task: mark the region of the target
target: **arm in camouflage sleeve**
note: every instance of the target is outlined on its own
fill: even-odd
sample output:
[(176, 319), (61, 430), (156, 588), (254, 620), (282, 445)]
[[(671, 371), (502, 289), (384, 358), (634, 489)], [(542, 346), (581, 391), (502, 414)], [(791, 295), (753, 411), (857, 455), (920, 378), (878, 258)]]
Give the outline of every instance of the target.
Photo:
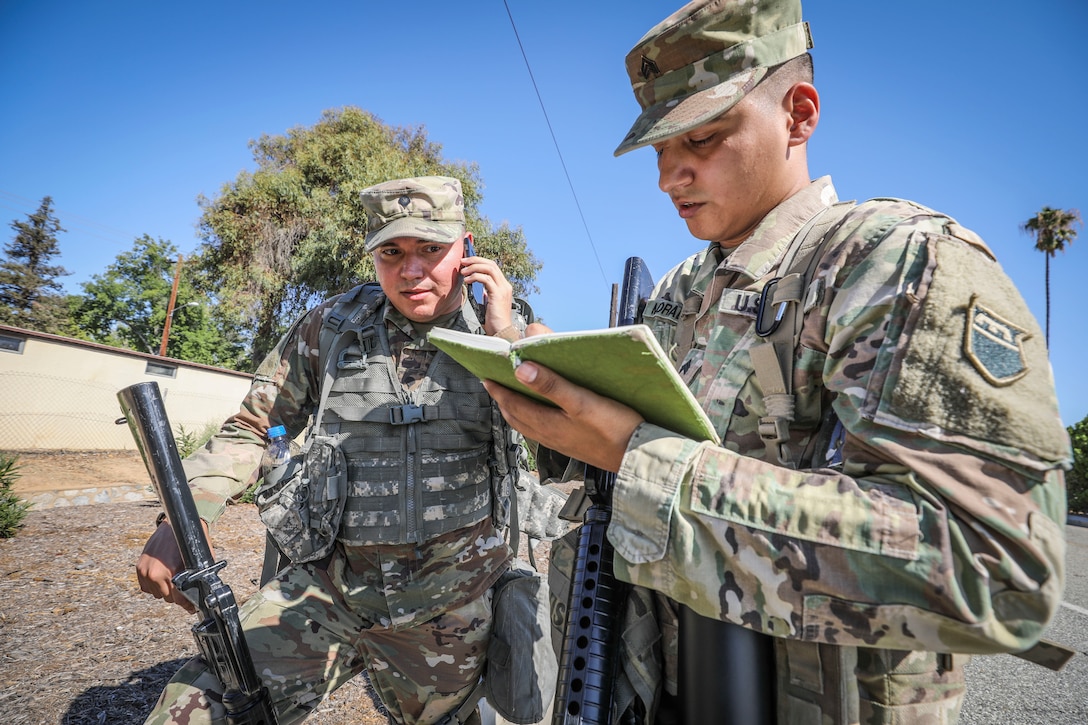
[(261, 364), (255, 373), (251, 387), (236, 414), (227, 419), (217, 434), (206, 445), (183, 460), (184, 471), (191, 485), (198, 512), (202, 519), (212, 523), (222, 514), (228, 501), (244, 492), (255, 479), (266, 444), (265, 433), (272, 425), (283, 424), (292, 438), (302, 431), (314, 406), (313, 396), (319, 388), (317, 377), (318, 344), (323, 311), (333, 303), (330, 301), (307, 313), (293, 326)]
[[(823, 309), (810, 314), (820, 332), (803, 340), (827, 355), (819, 374), (847, 431), (843, 470), (795, 471), (734, 452), (745, 444), (726, 435), (726, 448), (693, 442), (644, 422), (632, 436), (617, 478), (610, 536), (617, 549), (616, 574), (633, 583), (659, 590), (705, 615), (740, 623), (774, 635), (840, 644), (975, 653), (1025, 650), (1037, 640), (1059, 604), (1063, 579), (1065, 495), (1061, 468), (1069, 459), (1068, 441), (1060, 421), (1042, 335), (1017, 292), (980, 241), (969, 231), (931, 221), (895, 227), (876, 244), (861, 234), (837, 247), (839, 256), (821, 265), (830, 282)], [(750, 379), (738, 399), (757, 396)], [(995, 337), (1004, 345), (986, 348)]]
[[(244, 492), (256, 473), (266, 444), (264, 435), (272, 419), (282, 423), (293, 436), (305, 423), (308, 410), (309, 391), (313, 389), (306, 357), (309, 350), (315, 349), (322, 316), (310, 314), (295, 325), (258, 369), (251, 388), (238, 413), (230, 418), (204, 448), (191, 455), (182, 465), (192, 493), (196, 514), (207, 524), (215, 521), (222, 513), (228, 500)], [(169, 525), (163, 525), (151, 534), (137, 562), (137, 577), (142, 591), (180, 606), (191, 612), (195, 609), (188, 598), (179, 593), (173, 583), (173, 578), (184, 566), (182, 555)]]

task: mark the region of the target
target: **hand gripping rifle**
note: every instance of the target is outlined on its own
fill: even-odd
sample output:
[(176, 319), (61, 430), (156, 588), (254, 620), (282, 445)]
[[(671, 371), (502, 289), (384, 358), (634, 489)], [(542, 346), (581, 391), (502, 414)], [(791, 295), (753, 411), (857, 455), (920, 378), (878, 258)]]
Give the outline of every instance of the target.
[(174, 533), (186, 569), (173, 578), (174, 586), (198, 606), (203, 620), (192, 628), (197, 645), (203, 658), (224, 686), (223, 701), (230, 725), (276, 725), (276, 719), (267, 690), (257, 676), (241, 625), (236, 601), (230, 587), (220, 580), (217, 572), (226, 565), (226, 561), (215, 562), (186, 479), (157, 383), (146, 382), (127, 387), (118, 393), (121, 407)]
[[(586, 465), (585, 486), (592, 505), (585, 512), (580, 531), (569, 598), (552, 725), (605, 725), (609, 723), (624, 611), (629, 585), (616, 579), (613, 570), (613, 548), (606, 535), (612, 511), (611, 503), (615, 474)], [(619, 326), (634, 324), (653, 288), (653, 281), (642, 258), (632, 257), (627, 260), (617, 319)]]

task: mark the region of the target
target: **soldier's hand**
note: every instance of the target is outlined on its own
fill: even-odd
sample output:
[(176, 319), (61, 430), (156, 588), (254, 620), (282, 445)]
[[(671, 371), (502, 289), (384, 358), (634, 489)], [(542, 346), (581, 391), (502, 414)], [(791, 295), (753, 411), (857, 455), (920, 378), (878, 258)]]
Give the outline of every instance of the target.
[(552, 332), (554, 331), (544, 324), (537, 322), (533, 322), (528, 325), (526, 329), (525, 336), (528, 337), (545, 334)]
[(519, 380), (554, 403), (557, 407), (548, 406), (492, 381), (485, 381), (485, 387), (499, 406), (504, 418), (516, 429), (527, 437), (547, 447), (605, 471), (618, 471), (631, 436), (643, 419), (636, 411), (620, 403), (573, 384), (550, 370), (534, 363), (524, 362), (514, 371)]
[(487, 334), (492, 335), (504, 330), (512, 324), (513, 288), (496, 262), (490, 259), (478, 256), (472, 256), (461, 259), (461, 273), (465, 281), (470, 284), (475, 283), (482, 285), (486, 301), (484, 329)]
[[(195, 605), (175, 587), (172, 580), (175, 575), (184, 568), (184, 561), (169, 523), (165, 521), (156, 528), (146, 543), (136, 565), (137, 577), (141, 590), (157, 598), (176, 604), (192, 614), (196, 611)], [(202, 521), (206, 537), (208, 533), (207, 524)]]

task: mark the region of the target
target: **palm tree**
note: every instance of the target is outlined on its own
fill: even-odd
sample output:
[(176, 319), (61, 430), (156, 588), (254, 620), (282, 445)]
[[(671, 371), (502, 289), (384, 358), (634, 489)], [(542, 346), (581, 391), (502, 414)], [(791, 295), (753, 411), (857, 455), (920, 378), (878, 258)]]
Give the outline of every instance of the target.
[(1021, 225), (1021, 230), (1035, 237), (1035, 249), (1046, 254), (1045, 288), (1046, 300), (1046, 344), (1049, 349), (1050, 313), (1050, 259), (1059, 251), (1064, 251), (1066, 245), (1071, 244), (1077, 235), (1074, 224), (1082, 224), (1080, 213), (1077, 209), (1061, 210), (1044, 206), (1038, 214)]

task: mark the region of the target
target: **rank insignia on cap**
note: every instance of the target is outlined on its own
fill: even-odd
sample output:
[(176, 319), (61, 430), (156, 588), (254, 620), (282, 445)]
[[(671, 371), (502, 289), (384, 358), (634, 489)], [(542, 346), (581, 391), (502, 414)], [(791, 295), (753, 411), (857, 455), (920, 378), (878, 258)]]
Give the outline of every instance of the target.
[(661, 75), (661, 73), (657, 63), (643, 55), (641, 59), (640, 74), (644, 79), (649, 80), (651, 76), (655, 77)]
[(1028, 370), (1022, 344), (1031, 336), (1028, 331), (1011, 323), (979, 304), (972, 297), (967, 316), (964, 346), (965, 355), (984, 378), (995, 386), (1008, 385), (1027, 374)]

